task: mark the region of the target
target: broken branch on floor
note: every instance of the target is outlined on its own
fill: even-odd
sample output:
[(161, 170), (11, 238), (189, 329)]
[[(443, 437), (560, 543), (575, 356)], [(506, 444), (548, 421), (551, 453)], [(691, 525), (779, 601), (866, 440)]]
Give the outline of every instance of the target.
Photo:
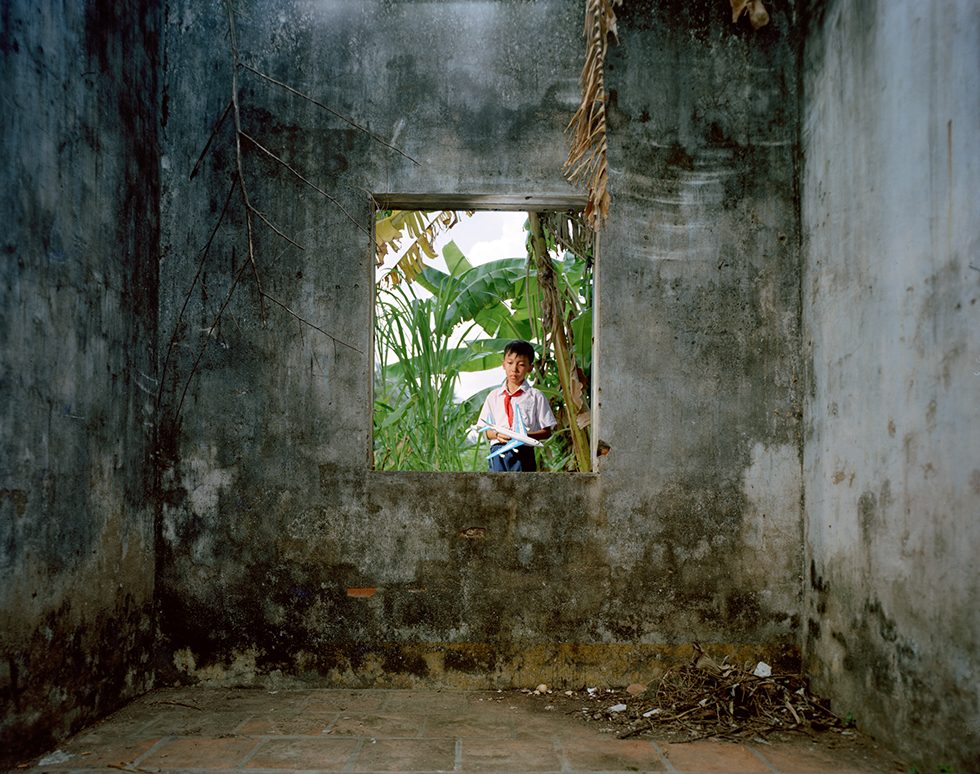
[(665, 737), (674, 742), (689, 742), (707, 738), (764, 741), (766, 736), (785, 732), (809, 734), (831, 731), (849, 735), (848, 722), (837, 717), (817, 698), (810, 694), (805, 678), (799, 673), (766, 673), (761, 664), (732, 665), (725, 659), (716, 662), (700, 645), (694, 644), (695, 654), (690, 662), (667, 670), (657, 683), (635, 693), (592, 688), (579, 692), (564, 692), (570, 701), (581, 702), (576, 713), (586, 721), (607, 724), (623, 739), (645, 735)]

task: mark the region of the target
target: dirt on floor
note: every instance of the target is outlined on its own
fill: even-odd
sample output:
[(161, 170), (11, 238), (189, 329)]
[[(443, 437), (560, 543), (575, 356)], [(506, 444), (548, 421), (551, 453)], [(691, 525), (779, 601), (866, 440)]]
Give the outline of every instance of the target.
[[(899, 774), (908, 769), (870, 739), (842, 723), (817, 731), (812, 724), (766, 730), (751, 736), (736, 736), (730, 723), (713, 728), (705, 713), (691, 712), (678, 719), (691, 727), (647, 723), (655, 715), (680, 715), (684, 710), (666, 704), (664, 691), (636, 685), (622, 691), (585, 687), (579, 690), (480, 690), (476, 691), (282, 688), (267, 686), (158, 688), (76, 735), (36, 761), (25, 761), (18, 769), (56, 774), (95, 769), (139, 772), (224, 771), (234, 767), (299, 770), (318, 769), (370, 771), (495, 770), (514, 772), (537, 771), (615, 771), (744, 772)], [(663, 711), (643, 718), (660, 700)]]
[(863, 770), (905, 772), (905, 767), (890, 753), (857, 729), (853, 718), (835, 717), (824, 700), (810, 694), (805, 679), (798, 674), (777, 674), (764, 663), (738, 666), (715, 661), (700, 648), (692, 663), (672, 669), (650, 684), (633, 684), (622, 690), (588, 686), (575, 690), (557, 690), (543, 684), (532, 690), (487, 692), (485, 701), (509, 704), (534, 711), (559, 713), (619, 739), (648, 738), (674, 745), (705, 740), (722, 740), (771, 746), (806, 743), (815, 749), (831, 750)]

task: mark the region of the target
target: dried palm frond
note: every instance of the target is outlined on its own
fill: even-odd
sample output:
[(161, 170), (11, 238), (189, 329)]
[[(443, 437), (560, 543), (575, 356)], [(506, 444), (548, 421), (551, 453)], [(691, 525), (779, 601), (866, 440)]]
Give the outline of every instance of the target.
[(437, 255), (433, 245), (436, 236), (440, 233), (447, 231), (459, 222), (461, 215), (472, 215), (472, 211), (457, 212), (450, 210), (438, 211), (427, 223), (425, 219), (427, 212), (413, 210), (394, 210), (389, 215), (379, 214), (375, 224), (376, 264), (380, 266), (389, 252), (397, 252), (401, 249), (400, 242), (406, 234), (412, 241), (397, 263), (380, 281), (396, 286), (402, 278), (411, 283), (424, 267), (424, 258), (436, 259)]
[(608, 214), (610, 198), (607, 188), (606, 92), (604, 80), (604, 68), (609, 36), (615, 41), (617, 33), (614, 6), (622, 5), (622, 0), (586, 0), (584, 35), (587, 39), (586, 56), (580, 79), (582, 94), (581, 102), (566, 130), (574, 128), (573, 142), (562, 171), (570, 182), (584, 182), (589, 193), (585, 214), (590, 224), (596, 231), (600, 230)]
[(543, 224), (554, 239), (556, 244), (563, 249), (585, 259), (588, 265), (591, 264), (594, 233), (585, 220), (582, 213), (556, 211), (541, 214)]

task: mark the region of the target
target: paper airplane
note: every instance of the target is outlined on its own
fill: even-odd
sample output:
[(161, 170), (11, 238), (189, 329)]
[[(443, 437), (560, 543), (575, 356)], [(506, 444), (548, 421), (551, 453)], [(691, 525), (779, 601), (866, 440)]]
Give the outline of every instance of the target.
[(514, 405), (514, 428), (508, 428), (497, 424), (480, 421), (477, 432), (485, 432), (492, 429), (498, 433), (508, 436), (511, 440), (494, 448), (487, 458), (492, 458), (521, 445), (527, 445), (539, 447), (543, 446), (542, 442), (529, 436), (519, 408), (521, 407)]

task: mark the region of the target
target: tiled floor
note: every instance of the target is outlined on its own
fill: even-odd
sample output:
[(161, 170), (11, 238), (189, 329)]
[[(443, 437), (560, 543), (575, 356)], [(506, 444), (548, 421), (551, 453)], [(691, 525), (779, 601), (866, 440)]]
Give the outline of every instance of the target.
[(266, 690), (185, 688), (154, 691), (20, 770), (34, 772), (155, 772), (186, 771), (204, 774), (221, 771), (276, 772), (509, 772), (513, 773), (656, 772), (739, 774), (898, 772), (905, 770), (869, 743), (829, 737), (823, 741), (800, 737), (787, 742), (742, 744), (705, 740), (680, 744), (641, 738), (621, 739), (562, 710), (517, 692), (337, 690)]

